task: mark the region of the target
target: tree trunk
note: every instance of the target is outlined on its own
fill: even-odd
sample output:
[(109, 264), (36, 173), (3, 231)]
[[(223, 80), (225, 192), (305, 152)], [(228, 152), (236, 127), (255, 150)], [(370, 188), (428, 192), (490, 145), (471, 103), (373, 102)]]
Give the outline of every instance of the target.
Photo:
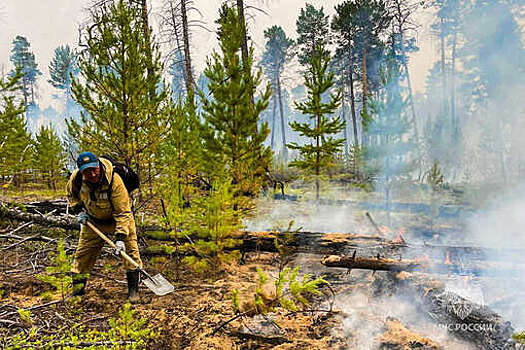
[(273, 152), (275, 145), (275, 127), (276, 113), (277, 101), (276, 97), (276, 93), (274, 90), (273, 94), (272, 109), (272, 119), (271, 138), (271, 148)]
[(316, 166), (315, 171), (316, 177), (315, 181), (316, 189), (316, 200), (319, 200), (319, 186), (320, 164), (320, 135), (319, 137), (320, 129), (320, 125), (321, 117), (319, 113), (318, 112), (316, 119), (316, 130), (317, 128), (316, 145), (317, 148), (316, 153)]
[(448, 97), (447, 80), (447, 76), (445, 58), (445, 38), (444, 29), (445, 21), (443, 17), (441, 19), (441, 33), (440, 37), (441, 59), (442, 82), (442, 115), (445, 116), (448, 110), (447, 95)]
[(286, 125), (284, 121), (284, 117), (282, 100), (281, 87), (279, 72), (277, 75), (277, 88), (279, 107), (280, 112), (281, 130), (282, 145), (283, 159), (285, 163), (286, 163), (288, 159), (287, 155), (286, 136), (286, 128), (285, 130)]
[(345, 105), (346, 97), (346, 92), (344, 80), (344, 72), (343, 70), (343, 74), (342, 95), (341, 104), (342, 112), (342, 116), (345, 123), (344, 134), (344, 153), (345, 157), (348, 156), (349, 152), (348, 128), (347, 116), (346, 109), (346, 103)]
[(459, 126), (456, 114), (456, 108), (455, 75), (455, 63), (456, 55), (457, 33), (454, 28), (453, 41), (452, 43), (451, 72), (450, 103), (450, 109), (453, 131), (452, 129), (453, 135), (452, 135), (454, 144), (459, 141)]
[(359, 148), (357, 120), (355, 108), (354, 81), (353, 80), (353, 60), (351, 54), (350, 55), (350, 67), (348, 76), (349, 80), (350, 92), (350, 100), (351, 112), (353, 128), (354, 138), (354, 145), (356, 149)]
[[(143, 29), (145, 37), (147, 43), (146, 48), (147, 46), (146, 54), (148, 62), (147, 63), (147, 75), (150, 79), (153, 75), (152, 59), (151, 42), (151, 35), (149, 25), (147, 5), (147, 0), (141, 0), (142, 8), (142, 15)], [(149, 92), (150, 99), (155, 95), (155, 90), (152, 88)]]
[(417, 143), (419, 140), (419, 136), (417, 124), (417, 120), (415, 110), (411, 80), (408, 67), (405, 50), (404, 45), (404, 39), (402, 29), (400, 25), (400, 42), (402, 54), (402, 59), (403, 65), (405, 72), (406, 77), (409, 96), (409, 101), (411, 110), (412, 118), (412, 122), (414, 130), (414, 136)]
[[(246, 21), (245, 22), (244, 5), (243, 0), (236, 0), (238, 14), (241, 25), (243, 29), (243, 37), (241, 49), (242, 53), (242, 58), (243, 68), (248, 78), (249, 76), (251, 81), (251, 73), (247, 64), (249, 55), (247, 38)], [(253, 109), (254, 103), (253, 89), (250, 83), (250, 101)]]
[[(176, 12), (172, 2), (170, 0), (169, 4), (170, 8), (171, 20), (171, 24), (173, 28), (173, 32), (175, 37), (176, 45), (177, 48), (179, 52), (184, 51), (181, 44), (178, 31), (176, 29), (178, 26), (176, 18)], [(184, 73), (184, 78), (186, 88), (187, 87), (189, 83), (188, 82), (188, 75)]]
[(187, 14), (186, 3), (187, 0), (181, 0), (181, 12), (183, 28), (184, 53), (185, 66), (186, 72), (186, 85), (188, 96), (193, 96), (193, 90), (194, 82), (192, 74), (191, 61), (189, 41), (189, 35)]
[(363, 117), (367, 114), (367, 54), (366, 41), (363, 45), (362, 58), (362, 68), (363, 72), (362, 83), (362, 121), (361, 119), (362, 127), (362, 144), (368, 144), (368, 138), (366, 134), (366, 121)]
[(362, 109), (365, 114), (367, 110), (367, 53), (366, 42), (363, 47), (363, 57), (362, 62), (363, 66), (362, 67), (363, 71), (362, 84), (362, 90), (363, 97), (362, 102), (363, 104)]

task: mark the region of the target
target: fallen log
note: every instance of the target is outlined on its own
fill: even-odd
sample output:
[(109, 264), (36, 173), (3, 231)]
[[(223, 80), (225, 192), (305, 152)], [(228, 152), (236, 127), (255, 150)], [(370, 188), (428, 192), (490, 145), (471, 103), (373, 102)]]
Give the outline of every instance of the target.
[[(503, 249), (462, 246), (444, 246), (421, 244), (401, 244), (393, 243), (383, 237), (376, 235), (341, 233), (303, 232), (290, 233), (287, 245), (293, 253), (305, 253), (325, 255), (350, 255), (357, 249), (361, 254), (373, 256), (377, 255), (409, 259), (414, 259), (426, 254), (431, 260), (444, 261), (447, 257), (454, 264), (460, 264), (464, 261), (525, 261), (524, 249)], [(30, 222), (48, 227), (57, 227), (69, 230), (79, 230), (80, 228), (75, 216), (63, 214), (45, 214), (31, 213), (15, 207), (0, 206), (0, 219), (2, 216), (21, 221)], [(274, 231), (239, 231), (234, 238), (244, 241), (238, 249), (244, 252), (253, 251), (276, 252), (275, 242), (276, 238), (285, 235)], [(153, 225), (137, 225), (139, 236), (152, 240), (171, 242), (176, 242), (176, 235), (165, 228)], [(186, 242), (188, 238), (182, 237), (179, 241)], [(57, 210), (48, 203), (48, 209)]]
[(514, 264), (497, 264), (486, 262), (482, 263), (472, 262), (459, 265), (450, 263), (432, 262), (426, 258), (422, 259), (393, 259), (379, 256), (373, 257), (356, 257), (355, 253), (351, 256), (338, 256), (332, 255), (323, 257), (321, 262), (324, 266), (331, 267), (345, 268), (350, 270), (355, 269), (362, 269), (374, 271), (387, 271), (398, 272), (402, 271), (411, 272), (419, 272), (441, 274), (455, 274), (469, 276), (502, 277), (507, 277), (512, 274), (519, 275), (522, 269)]

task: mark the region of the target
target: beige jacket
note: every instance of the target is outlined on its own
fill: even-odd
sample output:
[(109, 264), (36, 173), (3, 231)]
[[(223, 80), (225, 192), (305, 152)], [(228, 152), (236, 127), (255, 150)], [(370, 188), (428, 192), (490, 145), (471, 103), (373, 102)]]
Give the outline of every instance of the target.
[[(83, 205), (88, 214), (96, 219), (105, 220), (114, 219), (116, 223), (115, 232), (127, 235), (134, 230), (135, 226), (134, 217), (131, 208), (131, 199), (121, 177), (116, 172), (113, 174), (113, 166), (110, 161), (103, 158), (99, 158), (104, 168), (104, 178), (101, 185), (95, 190), (93, 195), (90, 194), (90, 189), (86, 183), (82, 180), (82, 185), (77, 198), (73, 192), (74, 179), (79, 169), (76, 169), (71, 176), (67, 184), (67, 195), (70, 206), (73, 206), (79, 203)], [(109, 192), (109, 187), (113, 175), (112, 190)]]

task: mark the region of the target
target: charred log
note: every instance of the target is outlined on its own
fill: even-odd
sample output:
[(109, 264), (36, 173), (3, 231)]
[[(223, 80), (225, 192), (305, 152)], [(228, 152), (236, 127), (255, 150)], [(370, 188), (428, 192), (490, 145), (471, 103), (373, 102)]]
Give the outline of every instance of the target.
[(379, 256), (373, 257), (356, 257), (355, 253), (351, 256), (338, 256), (332, 255), (324, 257), (321, 262), (324, 266), (331, 267), (345, 268), (350, 270), (355, 269), (362, 269), (376, 271), (385, 271), (398, 272), (402, 271), (411, 272), (420, 272), (440, 274), (456, 274), (468, 276), (481, 276), (490, 277), (509, 276), (509, 274), (519, 274), (520, 270), (513, 266), (506, 264), (495, 264), (488, 262), (479, 263), (475, 262), (460, 264), (433, 262), (427, 259), (400, 259), (398, 260)]

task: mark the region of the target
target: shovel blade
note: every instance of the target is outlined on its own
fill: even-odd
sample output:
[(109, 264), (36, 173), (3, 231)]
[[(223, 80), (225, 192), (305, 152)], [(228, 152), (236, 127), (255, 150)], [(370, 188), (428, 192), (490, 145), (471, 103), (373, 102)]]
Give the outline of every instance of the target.
[(155, 294), (160, 296), (168, 294), (174, 291), (174, 286), (160, 274), (158, 274), (150, 278), (145, 278), (142, 280), (145, 285)]

